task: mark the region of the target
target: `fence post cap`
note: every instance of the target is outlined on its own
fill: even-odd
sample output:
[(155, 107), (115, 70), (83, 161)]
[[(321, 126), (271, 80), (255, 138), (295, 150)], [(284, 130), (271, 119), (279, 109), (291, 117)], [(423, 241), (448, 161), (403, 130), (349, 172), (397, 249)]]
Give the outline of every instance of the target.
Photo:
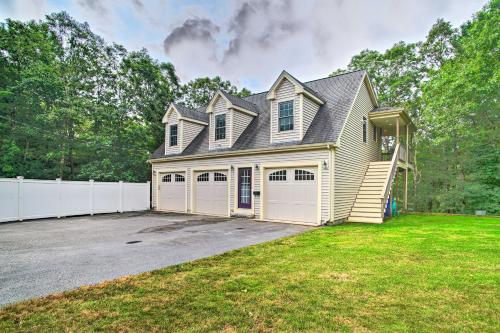
[(24, 179), (24, 176), (18, 176), (16, 177), (19, 181), (20, 180)]
[(94, 182), (94, 180), (92, 179), (90, 179), (89, 182)]
[(59, 182), (63, 179), (59, 178), (61, 177), (54, 179)]

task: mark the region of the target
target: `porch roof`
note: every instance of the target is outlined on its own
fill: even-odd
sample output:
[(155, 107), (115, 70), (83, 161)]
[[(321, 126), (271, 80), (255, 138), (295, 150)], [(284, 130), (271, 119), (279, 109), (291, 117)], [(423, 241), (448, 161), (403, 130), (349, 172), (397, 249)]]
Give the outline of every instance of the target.
[(369, 120), (373, 123), (378, 127), (383, 129), (383, 136), (396, 136), (398, 132), (397, 127), (399, 123), (400, 130), (402, 126), (408, 126), (410, 131), (415, 132), (416, 128), (408, 114), (405, 112), (403, 108), (391, 107), (380, 107), (372, 110), (369, 114)]

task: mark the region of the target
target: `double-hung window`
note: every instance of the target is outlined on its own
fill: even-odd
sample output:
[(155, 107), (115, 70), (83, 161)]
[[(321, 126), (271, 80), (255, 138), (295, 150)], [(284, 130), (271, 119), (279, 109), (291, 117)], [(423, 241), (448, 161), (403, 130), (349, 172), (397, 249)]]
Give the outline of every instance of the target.
[(281, 102), (278, 105), (279, 112), (278, 117), (279, 132), (286, 131), (293, 130), (294, 126), (293, 104), (293, 100), (289, 101)]
[(170, 125), (170, 136), (169, 140), (170, 146), (177, 146), (178, 138), (178, 125), (176, 124), (174, 125)]
[(226, 138), (226, 114), (221, 114), (223, 115), (219, 115), (215, 116), (215, 140), (222, 140)]
[(367, 141), (367, 118), (365, 117), (363, 117), (362, 127), (363, 133), (362, 132), (363, 136), (363, 142), (366, 143)]

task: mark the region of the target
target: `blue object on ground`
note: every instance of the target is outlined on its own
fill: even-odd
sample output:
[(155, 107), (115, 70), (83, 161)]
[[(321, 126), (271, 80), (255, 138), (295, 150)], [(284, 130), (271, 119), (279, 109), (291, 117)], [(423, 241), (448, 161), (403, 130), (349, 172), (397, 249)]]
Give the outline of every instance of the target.
[(395, 198), (393, 198), (392, 205), (392, 216), (399, 216), (399, 213), (397, 209), (397, 203)]

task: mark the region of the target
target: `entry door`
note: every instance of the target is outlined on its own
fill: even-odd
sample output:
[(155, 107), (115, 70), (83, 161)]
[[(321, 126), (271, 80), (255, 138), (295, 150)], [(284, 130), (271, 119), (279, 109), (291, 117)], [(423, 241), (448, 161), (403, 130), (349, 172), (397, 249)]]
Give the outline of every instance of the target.
[(264, 219), (294, 222), (309, 223), (317, 223), (318, 211), (318, 170), (314, 167), (299, 167), (295, 168), (266, 169), (265, 175), (264, 202)]
[(186, 212), (186, 190), (185, 173), (168, 173), (166, 174), (160, 174), (159, 187), (158, 210), (169, 211)]
[(222, 171), (204, 171), (195, 173), (195, 182), (194, 209), (195, 213), (202, 214), (224, 216), (228, 216), (228, 182), (227, 171), (220, 170)]
[(239, 168), (238, 171), (238, 208), (249, 209), (251, 208), (251, 200), (252, 192), (251, 194), (252, 182), (252, 168)]

